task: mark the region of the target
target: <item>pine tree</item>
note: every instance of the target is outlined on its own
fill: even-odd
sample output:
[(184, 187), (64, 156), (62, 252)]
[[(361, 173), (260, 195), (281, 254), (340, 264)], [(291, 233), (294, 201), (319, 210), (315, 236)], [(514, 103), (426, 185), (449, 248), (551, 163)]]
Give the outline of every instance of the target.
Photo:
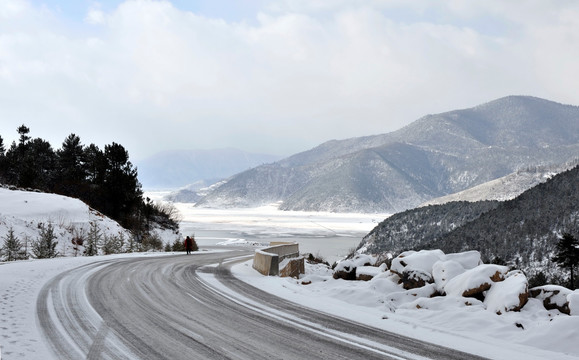
[(23, 251), (23, 245), (19, 239), (15, 236), (13, 228), (10, 228), (7, 235), (4, 238), (4, 243), (2, 247), (2, 253), (5, 257), (5, 261), (23, 260), (27, 258), (27, 254)]
[(33, 242), (32, 247), (32, 251), (35, 257), (39, 259), (48, 258), (55, 258), (58, 254), (56, 248), (57, 243), (56, 241), (56, 236), (54, 233), (54, 228), (50, 222), (47, 227), (43, 224), (40, 225), (40, 236), (37, 241)]
[(82, 193), (83, 186), (86, 184), (87, 172), (84, 157), (84, 150), (79, 137), (74, 134), (70, 134), (64, 141), (61, 149), (57, 151), (57, 171), (55, 175), (55, 188), (56, 192), (68, 196), (79, 197)]
[(574, 269), (579, 263), (579, 241), (570, 234), (565, 232), (562, 237), (556, 245), (555, 256), (553, 257), (553, 261), (559, 264), (559, 267), (566, 269), (570, 271), (570, 288), (573, 289), (575, 288), (574, 276)]
[(84, 253), (85, 256), (93, 256), (98, 255), (98, 246), (101, 240), (102, 236), (101, 231), (96, 223), (97, 222), (91, 222), (89, 232), (88, 230), (86, 245)]

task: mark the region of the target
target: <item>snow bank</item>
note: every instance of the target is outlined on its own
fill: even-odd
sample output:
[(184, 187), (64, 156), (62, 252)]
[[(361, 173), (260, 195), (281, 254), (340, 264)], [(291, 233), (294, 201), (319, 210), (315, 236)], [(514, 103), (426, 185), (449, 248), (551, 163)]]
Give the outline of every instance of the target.
[[(401, 259), (393, 259), (392, 263), (404, 272), (409, 265), (422, 270), (432, 268), (433, 282), (417, 288), (405, 290), (399, 274), (387, 269), (382, 265), (372, 270), (355, 262), (348, 263), (357, 266), (373, 278), (368, 281), (347, 281), (341, 278), (334, 280), (334, 273), (325, 265), (306, 263), (306, 274), (299, 279), (283, 279), (275, 277), (263, 277), (251, 269), (249, 263), (233, 266), (235, 276), (261, 289), (312, 308), (414, 338), (432, 342), (492, 359), (520, 358), (531, 359), (573, 359), (579, 357), (579, 342), (575, 341), (579, 327), (579, 316), (569, 316), (555, 309), (545, 309), (542, 297), (553, 297), (551, 301), (567, 302), (579, 309), (579, 291), (572, 291), (561, 287), (547, 286), (537, 298), (530, 297), (519, 311), (515, 311), (520, 300), (519, 295), (525, 292), (527, 285), (526, 277), (519, 271), (508, 272), (507, 268), (502, 266), (481, 264), (479, 255), (475, 252), (452, 254), (422, 251), (405, 253)], [(479, 298), (461, 296), (464, 290), (487, 282), (491, 285), (488, 290), (482, 292)], [(454, 280), (453, 296), (443, 296), (441, 290), (447, 289)], [(421, 264), (419, 258), (426, 262)]]
[[(81, 255), (84, 248), (73, 243), (73, 239), (78, 238), (86, 239), (92, 225), (96, 225), (103, 241), (105, 236), (110, 237), (123, 235), (126, 244), (133, 235), (118, 223), (93, 209), (83, 202), (77, 199), (55, 194), (48, 193), (14, 190), (0, 188), (0, 242), (2, 244), (11, 228), (26, 250), (31, 253), (32, 242), (39, 238), (41, 227), (50, 224), (54, 227), (55, 240), (58, 244), (56, 250), (59, 256), (72, 256)], [(180, 236), (169, 230), (156, 229), (151, 232), (155, 234), (165, 243), (171, 243)]]

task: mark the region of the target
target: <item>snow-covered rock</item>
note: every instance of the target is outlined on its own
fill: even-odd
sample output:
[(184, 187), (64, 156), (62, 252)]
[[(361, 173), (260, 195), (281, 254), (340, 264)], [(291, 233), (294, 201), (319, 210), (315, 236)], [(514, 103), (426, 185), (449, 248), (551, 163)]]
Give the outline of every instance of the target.
[(466, 271), (462, 264), (457, 261), (453, 260), (448, 260), (444, 261), (439, 261), (433, 265), (432, 273), (434, 282), (436, 285), (439, 291), (443, 292), (447, 283), (452, 279)]
[(567, 296), (567, 300), (569, 309), (569, 314), (575, 316), (579, 316), (579, 290), (575, 290)]
[(402, 305), (412, 303), (418, 299), (423, 298), (429, 298), (434, 296), (437, 292), (436, 286), (433, 284), (429, 284), (423, 287), (391, 293), (386, 296), (386, 301), (388, 304), (390, 309), (395, 309), (401, 307)]
[(407, 251), (402, 253), (392, 260), (391, 266), (390, 270), (401, 275), (403, 274), (404, 270), (419, 270), (425, 273), (432, 273), (433, 265), (438, 261), (446, 259), (444, 253), (440, 250), (421, 250), (419, 251)]
[(464, 269), (471, 269), (477, 266), (482, 264), (480, 252), (475, 250), (468, 251), (459, 253), (451, 253), (445, 255), (446, 260), (450, 260), (458, 262)]
[(493, 283), (490, 289), (485, 296), (484, 303), (488, 310), (500, 314), (510, 311), (520, 311), (522, 307), (526, 304), (529, 296), (528, 289), (528, 282), (526, 277), (521, 271), (517, 270), (508, 273), (504, 281)]
[(380, 267), (374, 266), (360, 266), (356, 268), (356, 280), (368, 281), (375, 277), (386, 270), (386, 265), (384, 262)]
[(424, 287), (425, 285), (433, 283), (433, 279), (431, 273), (420, 269), (415, 269), (408, 267), (402, 272), (401, 281), (403, 288), (407, 290)]
[(557, 285), (545, 285), (543, 286), (535, 287), (530, 290), (530, 296), (539, 300), (543, 302), (544, 308), (548, 310), (556, 309), (563, 313), (568, 314), (570, 313), (569, 305), (568, 301), (568, 297), (573, 291), (561, 286)]
[(364, 254), (358, 254), (353, 258), (344, 260), (338, 263), (334, 269), (333, 277), (336, 279), (340, 278), (347, 280), (356, 280), (356, 268), (366, 266), (373, 266), (376, 262), (376, 258), (372, 256)]
[(508, 267), (494, 264), (484, 264), (466, 271), (450, 280), (444, 288), (446, 295), (455, 296), (472, 297), (476, 297), (480, 295), (485, 291), (489, 290), (494, 282), (503, 281), (508, 271)]

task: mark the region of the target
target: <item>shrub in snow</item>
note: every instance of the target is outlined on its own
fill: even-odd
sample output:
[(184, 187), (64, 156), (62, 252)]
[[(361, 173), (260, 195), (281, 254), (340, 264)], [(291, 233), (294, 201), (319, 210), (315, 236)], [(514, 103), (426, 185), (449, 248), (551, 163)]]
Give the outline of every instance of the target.
[(125, 241), (125, 237), (122, 232), (117, 235), (109, 235), (105, 234), (103, 243), (102, 250), (105, 255), (113, 254), (117, 254), (123, 252)]
[[(158, 251), (163, 249), (163, 243), (161, 238), (156, 232), (152, 232), (147, 235), (143, 237), (141, 244), (141, 250), (146, 252), (147, 251), (152, 251), (150, 250)], [(197, 248), (194, 248), (193, 251), (197, 251)]]
[(453, 296), (473, 297), (481, 299), (484, 298), (483, 292), (489, 290), (494, 282), (503, 281), (508, 271), (508, 267), (499, 265), (489, 264), (483, 264), (471, 269), (470, 269), (448, 281), (448, 282), (444, 288), (445, 294)]
[(526, 276), (519, 270), (508, 272), (504, 281), (493, 283), (491, 287), (485, 296), (484, 303), (488, 310), (492, 311), (500, 315), (501, 314), (508, 311), (520, 311), (523, 306), (527, 303), (529, 295), (528, 290), (528, 282)]
[(530, 289), (529, 293), (531, 297), (542, 301), (545, 309), (550, 310), (556, 309), (565, 314), (570, 314), (569, 304), (567, 298), (573, 291), (564, 287), (556, 285), (545, 285)]

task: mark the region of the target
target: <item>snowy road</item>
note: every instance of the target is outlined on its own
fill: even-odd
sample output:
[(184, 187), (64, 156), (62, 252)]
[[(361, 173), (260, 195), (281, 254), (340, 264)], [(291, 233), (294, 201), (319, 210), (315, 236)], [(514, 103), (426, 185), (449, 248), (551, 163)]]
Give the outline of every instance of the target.
[(446, 359), (477, 359), (474, 355), (467, 354), (411, 339), (325, 314), (284, 300), (250, 286), (232, 276), (228, 266), (245, 256), (253, 254), (251, 250), (235, 249), (230, 251), (201, 254), (107, 260), (82, 266), (59, 275), (47, 283), (41, 291), (37, 304), (38, 321), (56, 359), (316, 359), (419, 359), (425, 358)]

